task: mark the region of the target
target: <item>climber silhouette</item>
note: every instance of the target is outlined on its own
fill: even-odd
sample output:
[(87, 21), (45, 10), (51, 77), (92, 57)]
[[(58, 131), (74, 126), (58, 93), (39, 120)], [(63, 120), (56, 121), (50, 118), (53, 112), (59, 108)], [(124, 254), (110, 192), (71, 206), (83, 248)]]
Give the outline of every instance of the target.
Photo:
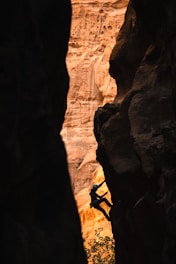
[(103, 197), (108, 193), (106, 192), (101, 196), (96, 193), (97, 189), (106, 181), (104, 180), (103, 182), (98, 185), (94, 184), (90, 192), (91, 200), (90, 207), (93, 207), (97, 209), (102, 212), (107, 219), (109, 221), (110, 221), (110, 217), (109, 216), (106, 212), (100, 205), (100, 203), (104, 202), (110, 207), (112, 206), (110, 202), (105, 198)]

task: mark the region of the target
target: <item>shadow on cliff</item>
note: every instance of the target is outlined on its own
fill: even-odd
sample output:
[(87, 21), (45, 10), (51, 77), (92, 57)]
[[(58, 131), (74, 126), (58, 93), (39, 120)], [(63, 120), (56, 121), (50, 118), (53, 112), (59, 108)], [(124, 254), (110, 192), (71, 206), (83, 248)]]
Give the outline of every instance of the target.
[(16, 2), (8, 0), (1, 4), (0, 15), (0, 27), (1, 31), (0, 44), (0, 55), (1, 59), (0, 78), (1, 93), (0, 114), (1, 129), (0, 134), (1, 164), (0, 172), (1, 176), (0, 181), (0, 224), (0, 260), (1, 264), (10, 263), (17, 264), (62, 263), (66, 264), (77, 263), (87, 263), (84, 252), (82, 243), (80, 223), (74, 198), (72, 193), (67, 165), (67, 158), (64, 145), (59, 134), (64, 118), (66, 107), (66, 99), (69, 86), (69, 79), (65, 63), (65, 59), (70, 31), (71, 15), (71, 5), (69, 0), (55, 1), (20, 1)]
[(107, 104), (96, 111), (94, 121), (94, 132), (98, 144), (97, 159), (103, 167), (107, 184), (112, 196), (113, 206), (111, 212), (113, 234), (116, 241), (116, 264), (127, 264), (138, 263), (145, 264), (176, 263), (176, 257), (174, 248), (176, 247), (175, 214), (175, 146), (176, 142), (175, 133), (176, 122), (175, 107), (175, 52), (174, 48), (175, 42), (175, 20), (176, 6), (174, 1), (169, 1), (168, 6), (158, 1), (142, 1), (131, 0), (128, 6), (124, 23), (117, 37), (110, 59), (110, 75), (117, 80), (117, 95), (113, 104)]

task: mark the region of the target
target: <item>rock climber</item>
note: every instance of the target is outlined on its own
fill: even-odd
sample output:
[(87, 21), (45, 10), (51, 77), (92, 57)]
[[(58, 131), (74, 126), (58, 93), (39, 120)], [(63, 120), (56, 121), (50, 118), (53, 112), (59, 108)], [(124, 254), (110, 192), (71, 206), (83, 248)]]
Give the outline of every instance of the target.
[(100, 203), (104, 202), (110, 207), (113, 205), (105, 198), (103, 197), (108, 193), (106, 192), (102, 195), (101, 196), (96, 193), (97, 189), (106, 181), (104, 180), (103, 182), (98, 185), (96, 184), (94, 184), (90, 192), (91, 200), (90, 207), (93, 207), (97, 209), (102, 212), (107, 219), (109, 221), (110, 221), (110, 217), (109, 216), (106, 212), (100, 205)]

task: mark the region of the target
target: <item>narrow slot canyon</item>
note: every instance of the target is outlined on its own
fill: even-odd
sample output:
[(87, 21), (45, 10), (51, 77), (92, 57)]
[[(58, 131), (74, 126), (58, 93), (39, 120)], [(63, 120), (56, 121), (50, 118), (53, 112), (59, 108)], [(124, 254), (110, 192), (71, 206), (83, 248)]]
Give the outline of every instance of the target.
[[(1, 31), (0, 44), (0, 121), (1, 125), (0, 136), (1, 165), (0, 174), (0, 264), (176, 264), (176, 167), (175, 163), (176, 147), (176, 60), (175, 52), (176, 30), (176, 0), (106, 0), (34, 0), (18, 1), (8, 0), (1, 3), (0, 14), (0, 27)], [(94, 203), (95, 192), (108, 203), (101, 204), (107, 215)]]
[[(70, 80), (70, 85), (67, 100), (67, 109), (61, 134), (65, 144), (67, 152), (69, 169), (72, 183), (72, 187), (77, 204), (80, 217), (85, 248), (87, 252), (89, 264), (102, 262), (107, 264), (115, 261), (114, 258), (114, 242), (111, 225), (102, 212), (94, 208), (90, 207), (91, 199), (89, 194), (93, 184), (100, 184), (104, 179), (104, 175), (103, 170), (100, 164), (96, 159), (96, 154), (97, 144), (94, 133), (94, 116), (97, 109), (107, 103), (112, 103), (117, 93), (117, 89), (115, 81), (109, 74), (109, 58), (115, 42), (115, 37), (120, 29), (124, 21), (124, 17), (128, 1), (113, 1), (111, 3), (104, 0), (94, 1), (85, 1), (72, 0), (72, 17), (71, 30), (66, 61)], [(102, 193), (108, 192), (105, 197), (111, 202), (111, 195), (105, 182), (98, 191), (99, 196), (104, 194)], [(100, 206), (109, 214), (110, 209), (104, 202)], [(91, 249), (95, 246), (94, 253)]]

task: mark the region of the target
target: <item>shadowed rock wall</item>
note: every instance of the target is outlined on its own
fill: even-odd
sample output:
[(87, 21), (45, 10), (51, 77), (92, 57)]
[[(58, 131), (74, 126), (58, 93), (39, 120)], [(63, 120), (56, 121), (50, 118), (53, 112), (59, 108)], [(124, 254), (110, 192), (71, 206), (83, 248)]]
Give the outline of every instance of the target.
[(97, 159), (102, 165), (105, 173), (106, 181), (112, 196), (113, 206), (111, 212), (112, 228), (116, 243), (116, 264), (155, 264), (163, 263), (172, 264), (176, 263), (176, 255), (175, 251), (176, 245), (176, 167), (175, 163), (176, 157), (176, 96), (175, 89), (176, 77), (175, 73), (176, 67), (175, 53), (176, 19), (176, 3), (172, 0), (166, 2), (162, 1), (131, 0), (128, 6), (124, 23), (117, 37), (110, 59), (110, 73), (116, 80), (118, 92), (113, 104), (107, 104), (96, 111), (94, 122), (94, 131), (98, 144)]
[(0, 16), (0, 119), (1, 126), (0, 137), (1, 164), (0, 169), (0, 263), (4, 264), (9, 263), (18, 264), (61, 263), (65, 264), (78, 263), (87, 263), (84, 254), (82, 243), (80, 224), (78, 215), (70, 184), (65, 148), (59, 133), (62, 125), (66, 108), (66, 98), (69, 86), (69, 79), (65, 63), (65, 59), (70, 31), (71, 7), (69, 0), (51, 1), (15, 1), (8, 0), (1, 3)]

